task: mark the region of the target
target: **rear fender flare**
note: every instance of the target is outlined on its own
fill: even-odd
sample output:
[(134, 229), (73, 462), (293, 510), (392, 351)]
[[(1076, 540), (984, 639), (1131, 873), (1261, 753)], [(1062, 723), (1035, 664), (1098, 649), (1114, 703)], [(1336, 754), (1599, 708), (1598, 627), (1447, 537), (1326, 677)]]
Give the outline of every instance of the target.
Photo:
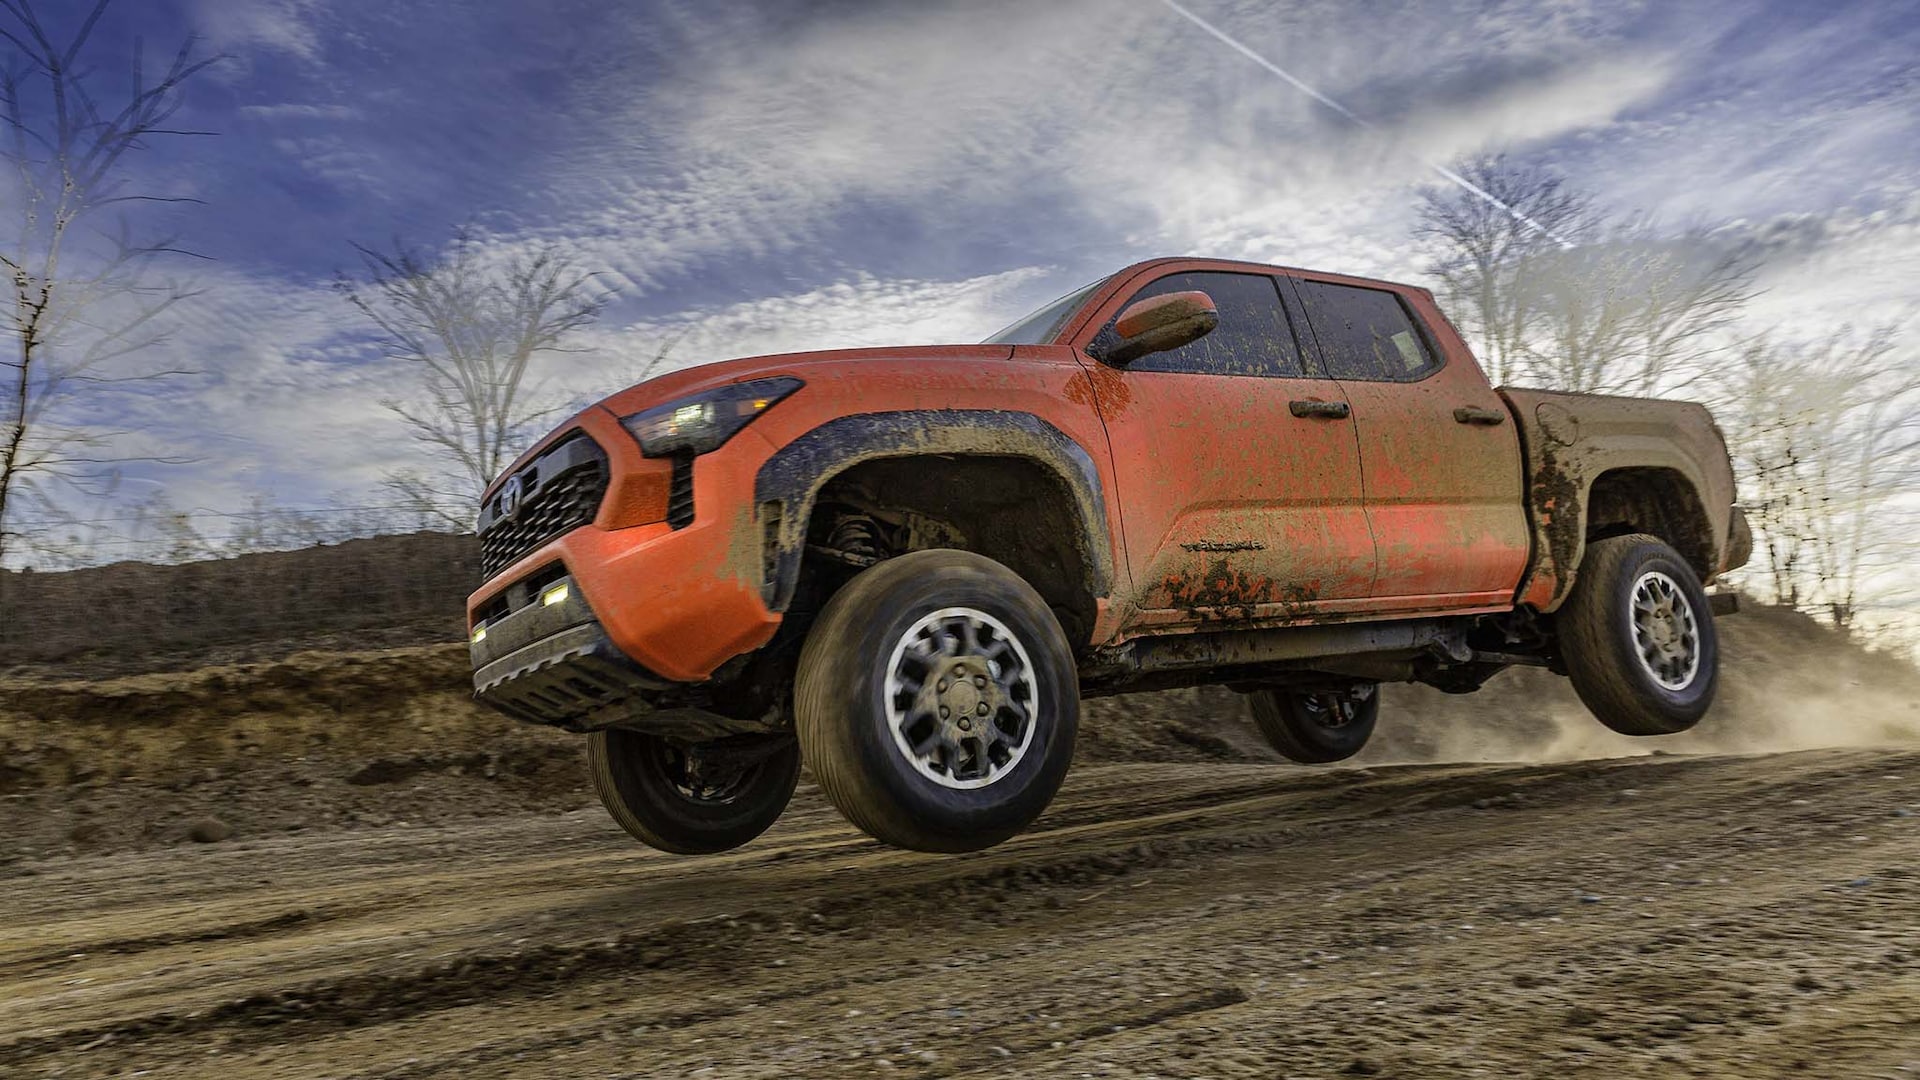
[[(1532, 557), (1516, 599), (1545, 611), (1555, 611), (1572, 592), (1591, 528), (1595, 483), (1610, 473), (1625, 472), (1666, 477), (1705, 518), (1695, 537), (1671, 536), (1665, 538), (1688, 555), (1703, 582), (1711, 584), (1737, 553), (1734, 532), (1734, 480), (1725, 444), (1706, 409), (1696, 403), (1508, 389), (1501, 390), (1516, 416), (1528, 475), (1527, 504), (1534, 535)], [(1639, 531), (1653, 531), (1657, 521), (1639, 522)]]
[(995, 410), (908, 410), (843, 416), (814, 428), (778, 449), (759, 469), (755, 481), (754, 520), (763, 542), (763, 595), (770, 611), (785, 612), (798, 582), (808, 523), (817, 494), (835, 476), (866, 461), (924, 455), (1016, 457), (1032, 461), (1056, 476), (1073, 499), (1090, 578), (1087, 583), (1094, 598), (1109, 596), (1112, 577), (1112, 558), (1102, 486), (1094, 460), (1085, 448), (1042, 418), (1027, 412)]

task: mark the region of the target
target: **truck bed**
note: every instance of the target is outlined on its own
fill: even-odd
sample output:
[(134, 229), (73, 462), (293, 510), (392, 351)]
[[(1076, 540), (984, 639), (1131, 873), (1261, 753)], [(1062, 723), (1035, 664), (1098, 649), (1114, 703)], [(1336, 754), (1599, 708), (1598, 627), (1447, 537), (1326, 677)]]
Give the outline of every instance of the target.
[(1607, 536), (1614, 520), (1704, 521), (1709, 524), (1675, 545), (1707, 582), (1746, 559), (1733, 511), (1734, 483), (1724, 439), (1705, 406), (1692, 402), (1499, 387), (1518, 424), (1526, 473), (1527, 509), (1534, 533), (1534, 555), (1519, 595), (1543, 611), (1555, 610), (1570, 591), (1588, 536)]

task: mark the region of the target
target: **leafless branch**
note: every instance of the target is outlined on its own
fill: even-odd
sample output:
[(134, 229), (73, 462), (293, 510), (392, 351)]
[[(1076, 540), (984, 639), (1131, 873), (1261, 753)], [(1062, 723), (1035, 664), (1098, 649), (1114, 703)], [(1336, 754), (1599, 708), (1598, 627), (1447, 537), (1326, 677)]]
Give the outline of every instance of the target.
[(387, 485), (402, 496), (468, 528), (478, 494), (515, 455), (550, 409), (539, 404), (536, 384), (530, 381), (534, 362), (542, 353), (571, 352), (566, 339), (598, 317), (606, 302), (593, 274), (578, 270), (558, 249), (548, 246), (496, 257), (474, 232), (459, 229), (444, 252), (431, 258), (397, 240), (389, 251), (355, 244), (362, 263), (359, 276), (338, 275), (337, 288), (375, 329), (384, 356), (419, 366), (422, 385), (418, 399), (384, 403), (457, 481), (427, 481), (414, 472), (396, 473)]
[[(44, 502), (44, 482), (85, 484), (94, 470), (127, 462), (104, 452), (106, 437), (59, 422), (62, 407), (83, 404), (102, 389), (118, 384), (147, 383), (181, 373), (175, 369), (113, 370), (107, 366), (165, 340), (156, 320), (191, 291), (145, 279), (151, 262), (166, 255), (191, 255), (172, 239), (136, 243), (123, 220), (113, 235), (85, 227), (108, 207), (198, 200), (128, 191), (120, 169), (126, 155), (156, 136), (187, 133), (165, 123), (179, 109), (182, 85), (221, 57), (197, 57), (193, 38), (182, 43), (163, 72), (149, 79), (137, 44), (129, 60), (125, 99), (106, 109), (88, 86), (94, 71), (81, 60), (112, 1), (95, 0), (67, 37), (58, 40), (31, 0), (0, 0), (0, 40), (8, 54), (0, 68), (0, 126), (9, 136), (0, 145), (18, 211), (9, 234), (0, 235), (0, 270), (9, 291), (0, 326), (9, 342), (0, 392), (0, 560), (24, 534), (9, 523), (23, 502)], [(104, 253), (88, 237), (101, 235), (108, 241)]]

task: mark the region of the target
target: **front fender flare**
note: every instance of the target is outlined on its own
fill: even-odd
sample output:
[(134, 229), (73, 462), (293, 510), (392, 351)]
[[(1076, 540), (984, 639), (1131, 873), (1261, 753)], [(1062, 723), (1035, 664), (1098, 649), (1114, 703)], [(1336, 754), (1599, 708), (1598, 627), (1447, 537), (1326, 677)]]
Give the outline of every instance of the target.
[(1086, 553), (1091, 596), (1109, 596), (1112, 577), (1112, 558), (1102, 486), (1094, 461), (1085, 448), (1042, 418), (1027, 412), (995, 410), (905, 410), (849, 415), (821, 424), (781, 447), (760, 468), (756, 476), (754, 519), (763, 539), (763, 594), (770, 611), (784, 612), (794, 596), (805, 546), (807, 526), (817, 494), (831, 478), (860, 463), (883, 458), (926, 455), (1016, 457), (1034, 461), (1058, 477), (1075, 502), (1081, 535), (1077, 538)]

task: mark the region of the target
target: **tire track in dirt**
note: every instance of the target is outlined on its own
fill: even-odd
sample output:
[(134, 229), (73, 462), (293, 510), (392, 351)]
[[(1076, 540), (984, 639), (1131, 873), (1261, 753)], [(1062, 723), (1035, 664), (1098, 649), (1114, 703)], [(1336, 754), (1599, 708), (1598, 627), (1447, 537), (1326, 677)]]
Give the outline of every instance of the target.
[[(418, 896), (425, 881), (456, 883), (444, 900), (451, 909), (531, 867), (554, 867), (555, 881), (528, 879), (530, 898), (611, 873), (624, 883), (616, 895), (644, 905), (660, 886), (675, 894), (751, 899), (743, 910), (703, 919), (651, 918), (646, 926), (607, 935), (605, 902), (590, 910), (601, 924), (551, 924), (504, 950), (486, 944), (484, 921), (441, 942), (453, 954), (400, 971), (369, 953), (374, 970), (269, 987), (201, 1007), (149, 1010), (109, 1022), (44, 1029), (0, 1045), (0, 1066), (47, 1069), (82, 1046), (99, 1066), (179, 1053), (198, 1044), (267, 1051), (439, 1016), (520, 1015), (549, 1017), (522, 1025), (484, 1024), (462, 1050), (433, 1057), (413, 1074), (427, 1075), (453, 1061), (506, 1068), (521, 1055), (581, 1051), (634, 1029), (738, 1024), (847, 992), (889, 998), (875, 988), (929, 973), (885, 961), (893, 939), (925, 912), (964, 909), (1007, 941), (1071, 941), (1089, 911), (1191, 881), (1206, 911), (1237, 920), (1260, 907), (1228, 897), (1207, 902), (1202, 870), (1273, 858), (1295, 844), (1353, 853), (1311, 869), (1379, 898), (1313, 939), (1344, 952), (1387, 946), (1432, 948), (1422, 908), (1448, 900), (1391, 900), (1385, 893), (1447, 873), (1451, 849), (1498, 861), (1504, 848), (1473, 843), (1472, 828), (1525, 836), (1567, 811), (1629, 805), (1642, 789), (1687, 811), (1639, 847), (1647, 859), (1689, 858), (1703, 813), (1804, 802), (1801, 792), (1849, 789), (1874, 770), (1920, 767), (1920, 755), (1886, 763), (1856, 755), (1828, 760), (1665, 758), (1523, 767), (1378, 768), (1364, 772), (1308, 773), (1263, 768), (1129, 767), (1079, 777), (1043, 829), (976, 858), (931, 858), (884, 851), (831, 823), (819, 806), (806, 807), (766, 845), (717, 862), (668, 860), (586, 843), (573, 845), (575, 862), (549, 859), (536, 830), (515, 833), (520, 849), (454, 874), (443, 861), (397, 877), (389, 887)], [(1023, 1061), (1161, 1025), (1185, 1029), (1206, 1013), (1243, 1006), (1253, 989), (1236, 981), (1186, 987), (1158, 1004), (1107, 1008), (1059, 1034), (1014, 1036), (1001, 1048)], [(1664, 944), (1657, 924), (1613, 934), (1605, 954), (1704, 946), (1717, 934), (1738, 935), (1755, 910), (1791, 925), (1803, 892), (1733, 917), (1694, 919), (1694, 929)], [(313, 927), (265, 916), (233, 925), (253, 935), (200, 932), (121, 936), (132, 947), (184, 953), (232, 939), (271, 952), (283, 937), (290, 946)], [(1880, 892), (1835, 894), (1862, 923), (1894, 925), (1920, 901), (1897, 875)], [(1815, 842), (1843, 824), (1790, 804), (1793, 813), (1760, 824), (1768, 844)], [(1175, 947), (1192, 933), (1173, 915), (1140, 911), (1129, 928), (1143, 940)], [(936, 1065), (902, 1063), (901, 1075), (944, 1076), (993, 1067), (994, 1057), (949, 1055)], [(1590, 825), (1588, 841), (1541, 865), (1556, 874), (1613, 856)], [(727, 1000), (680, 1000), (626, 988), (684, 984), (729, 985)], [(600, 1002), (587, 1020), (552, 1021), (553, 1002)], [(1531, 899), (1509, 914), (1547, 920), (1553, 908)], [(1663, 1019), (1621, 1037), (1661, 1038)], [(778, 966), (789, 957), (812, 962), (784, 977)], [(1401, 835), (1452, 839), (1408, 848)], [(390, 1064), (366, 1075), (410, 1075)], [(1618, 993), (1662, 991), (1623, 983)], [(1482, 810), (1536, 812), (1521, 818)], [(1692, 794), (1696, 778), (1712, 791)]]
[[(1402, 815), (1453, 809), (1519, 787), (1538, 805), (1579, 796), (1618, 778), (1617, 762), (1536, 767), (1441, 769), (1410, 767), (1315, 775), (1272, 771), (1253, 783), (1208, 784), (1144, 804), (1138, 794), (1122, 805), (1095, 798), (1095, 811), (1060, 814), (1066, 823), (1033, 832), (980, 859), (958, 860), (888, 855), (881, 860), (891, 884), (847, 887), (843, 872), (797, 881), (801, 895), (779, 908), (746, 910), (725, 918), (663, 923), (604, 942), (544, 944), (497, 953), (478, 952), (406, 972), (355, 975), (242, 996), (190, 1013), (164, 1012), (0, 1044), (0, 1064), (17, 1064), (62, 1046), (108, 1038), (122, 1043), (230, 1031), (240, 1040), (270, 1039), (286, 1024), (297, 1023), (303, 1034), (376, 1023), (479, 1002), (554, 993), (570, 985), (628, 971), (698, 970), (717, 961), (751, 960), (776, 945), (749, 928), (784, 921), (811, 935), (838, 933), (855, 922), (883, 922), (903, 910), (961, 902), (1012, 921), (1010, 906), (1047, 908), (1042, 892), (1092, 889), (1147, 870), (1175, 867), (1220, 854), (1275, 850), (1308, 831), (1351, 830)], [(1713, 765), (1714, 759), (1673, 759), (1632, 766), (1634, 783)], [(873, 845), (849, 838), (808, 848), (815, 861), (872, 851)], [(157, 946), (248, 936), (211, 931), (150, 941)], [(795, 849), (783, 844), (748, 861), (786, 862)], [(306, 920), (279, 918), (275, 929), (301, 928)], [(678, 872), (700, 864), (661, 860)], [(1101, 816), (1118, 805), (1132, 811), (1128, 816)], [(840, 886), (824, 895), (806, 895), (830, 882)]]
[(347, 911), (300, 908), (253, 920), (224, 924), (200, 930), (157, 933), (141, 936), (76, 941), (58, 951), (27, 955), (0, 962), (0, 979), (21, 977), (43, 968), (68, 962), (74, 955), (100, 956), (132, 954), (155, 949), (266, 936), (295, 928), (304, 928), (347, 916)]

